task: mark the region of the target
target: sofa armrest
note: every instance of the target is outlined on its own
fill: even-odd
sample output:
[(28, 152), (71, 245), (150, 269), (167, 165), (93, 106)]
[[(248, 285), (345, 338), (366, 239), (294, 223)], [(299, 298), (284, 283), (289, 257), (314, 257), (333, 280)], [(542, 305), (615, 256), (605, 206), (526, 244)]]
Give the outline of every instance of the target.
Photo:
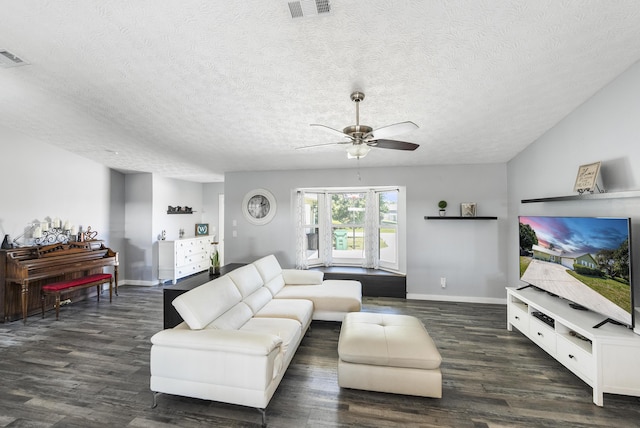
[(186, 349), (210, 351), (222, 351), (230, 353), (237, 353), (251, 355), (267, 355), (282, 344), (282, 339), (276, 335), (267, 334), (248, 331), (207, 329), (199, 330), (175, 329), (169, 329), (158, 332), (150, 338), (153, 345)]
[(323, 281), (324, 273), (320, 271), (312, 270), (286, 269), (282, 269), (282, 274), (285, 285), (321, 285)]

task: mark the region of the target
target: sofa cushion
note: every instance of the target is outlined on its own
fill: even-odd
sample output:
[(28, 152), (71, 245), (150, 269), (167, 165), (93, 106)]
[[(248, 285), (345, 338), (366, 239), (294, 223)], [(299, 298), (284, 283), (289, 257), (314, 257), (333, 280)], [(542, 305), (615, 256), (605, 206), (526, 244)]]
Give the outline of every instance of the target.
[(326, 280), (320, 285), (287, 285), (274, 297), (278, 299), (308, 299), (312, 301), (314, 305), (314, 311), (356, 312), (361, 310), (361, 285), (359, 281), (339, 280)]
[(313, 313), (313, 304), (310, 300), (300, 299), (273, 299), (268, 303), (259, 311), (255, 315), (255, 317), (270, 318), (284, 318), (293, 319), (301, 323), (305, 331), (309, 325), (310, 325)]
[(172, 301), (172, 304), (183, 319), (191, 329), (202, 329), (219, 316), (226, 312), (235, 305), (240, 302), (242, 297), (238, 289), (234, 283), (229, 277), (225, 275), (182, 294)]
[(251, 308), (254, 314), (255, 314), (259, 311), (274, 298), (271, 293), (266, 287), (261, 287), (250, 295), (246, 297), (243, 301)]
[(271, 291), (272, 295), (276, 294), (284, 287), (285, 283), (282, 276), (282, 270), (280, 265), (274, 255), (268, 255), (252, 263), (258, 271), (262, 279), (265, 286)]
[(245, 324), (240, 330), (244, 332), (262, 332), (270, 335), (274, 334), (278, 336), (282, 339), (281, 349), (285, 356), (285, 361), (289, 361), (302, 338), (303, 332), (301, 325), (298, 321), (284, 318), (264, 318), (254, 317)]
[(324, 275), (322, 271), (309, 270), (289, 269), (283, 269), (282, 274), (284, 281), (286, 285), (318, 285), (322, 284)]
[(213, 328), (223, 330), (235, 330), (239, 329), (251, 319), (253, 315), (251, 308), (245, 302), (240, 302), (229, 310), (212, 321), (206, 328)]
[(253, 264), (249, 264), (236, 269), (225, 275), (230, 277), (236, 285), (241, 294), (243, 299), (250, 295), (265, 284), (263, 281), (255, 266)]

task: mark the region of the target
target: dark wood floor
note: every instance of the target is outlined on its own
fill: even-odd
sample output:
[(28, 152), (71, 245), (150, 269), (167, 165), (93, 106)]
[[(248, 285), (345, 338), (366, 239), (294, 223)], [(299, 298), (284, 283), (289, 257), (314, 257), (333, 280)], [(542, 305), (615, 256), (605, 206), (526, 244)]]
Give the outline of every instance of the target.
[[(605, 394), (605, 408), (594, 406), (590, 388), (519, 333), (506, 331), (506, 307), (498, 305), (412, 301), (389, 298), (365, 298), (364, 311), (411, 314), (423, 320), (443, 356), (443, 399), (433, 399), (342, 389), (337, 386), (337, 343), (340, 325), (336, 323), (313, 323), (267, 410), (267, 421), (270, 427), (539, 427), (630, 427), (640, 425), (640, 399)], [(19, 322), (0, 324), (0, 427), (215, 427), (255, 427), (260, 425), (261, 415), (253, 409), (162, 394), (158, 399), (158, 408), (151, 409), (152, 396), (149, 390), (149, 337), (162, 328), (162, 288), (123, 286), (111, 305), (103, 299), (98, 305), (94, 299), (65, 306), (61, 310), (61, 320), (56, 322), (54, 313), (47, 313), (46, 319), (30, 316), (26, 326)]]

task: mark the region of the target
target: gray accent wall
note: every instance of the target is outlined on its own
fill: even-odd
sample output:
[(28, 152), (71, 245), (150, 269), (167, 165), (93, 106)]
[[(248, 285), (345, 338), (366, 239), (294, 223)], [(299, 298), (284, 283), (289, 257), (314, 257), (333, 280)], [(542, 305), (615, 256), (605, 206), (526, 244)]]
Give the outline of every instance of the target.
[[(507, 164), (509, 191), (509, 234), (507, 255), (508, 283), (512, 286), (523, 285), (519, 280), (517, 215), (539, 215), (629, 217), (632, 221), (632, 261), (636, 279), (640, 273), (640, 198), (553, 202), (522, 204), (521, 199), (574, 195), (573, 189), (579, 165), (601, 161), (603, 185), (608, 192), (640, 190), (640, 63), (636, 63), (536, 141)], [(639, 301), (639, 287), (636, 283), (636, 305)]]
[[(275, 254), (283, 267), (293, 267), (295, 259), (295, 235), (293, 189), (302, 187), (401, 186), (406, 187), (406, 237), (404, 246), (405, 262), (400, 269), (407, 274), (407, 289), (409, 297), (419, 299), (494, 301), (503, 300), (506, 283), (507, 197), (506, 164), (429, 166), (423, 167), (358, 168), (355, 160), (341, 159), (354, 168), (327, 170), (283, 171), (230, 173), (225, 176), (225, 262), (249, 262), (267, 254)], [(241, 207), (245, 193), (257, 188), (265, 188), (275, 195), (277, 203), (277, 215), (268, 225), (256, 226), (245, 220)], [(448, 216), (460, 216), (459, 204), (463, 202), (477, 202), (477, 216), (497, 216), (498, 220), (457, 221), (425, 220), (424, 216), (438, 216), (437, 202), (444, 198), (449, 202)], [(440, 285), (440, 277), (447, 277), (447, 286), (444, 290)], [(365, 158), (360, 161), (360, 165), (367, 165)]]

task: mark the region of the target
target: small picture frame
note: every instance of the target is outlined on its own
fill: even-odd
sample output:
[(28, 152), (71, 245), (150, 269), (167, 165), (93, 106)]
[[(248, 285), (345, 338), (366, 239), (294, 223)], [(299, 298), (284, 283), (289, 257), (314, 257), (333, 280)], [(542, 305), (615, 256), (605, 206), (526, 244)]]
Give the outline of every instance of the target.
[(476, 210), (477, 206), (476, 203), (461, 203), (460, 206), (461, 213), (461, 217), (476, 217)]
[(593, 193), (595, 189), (599, 192), (602, 192), (599, 174), (601, 162), (597, 162), (589, 164), (581, 165), (578, 171), (574, 187), (574, 192), (581, 194), (585, 192), (589, 192)]
[(195, 225), (195, 236), (205, 236), (209, 235), (209, 224), (201, 223), (199, 223)]

